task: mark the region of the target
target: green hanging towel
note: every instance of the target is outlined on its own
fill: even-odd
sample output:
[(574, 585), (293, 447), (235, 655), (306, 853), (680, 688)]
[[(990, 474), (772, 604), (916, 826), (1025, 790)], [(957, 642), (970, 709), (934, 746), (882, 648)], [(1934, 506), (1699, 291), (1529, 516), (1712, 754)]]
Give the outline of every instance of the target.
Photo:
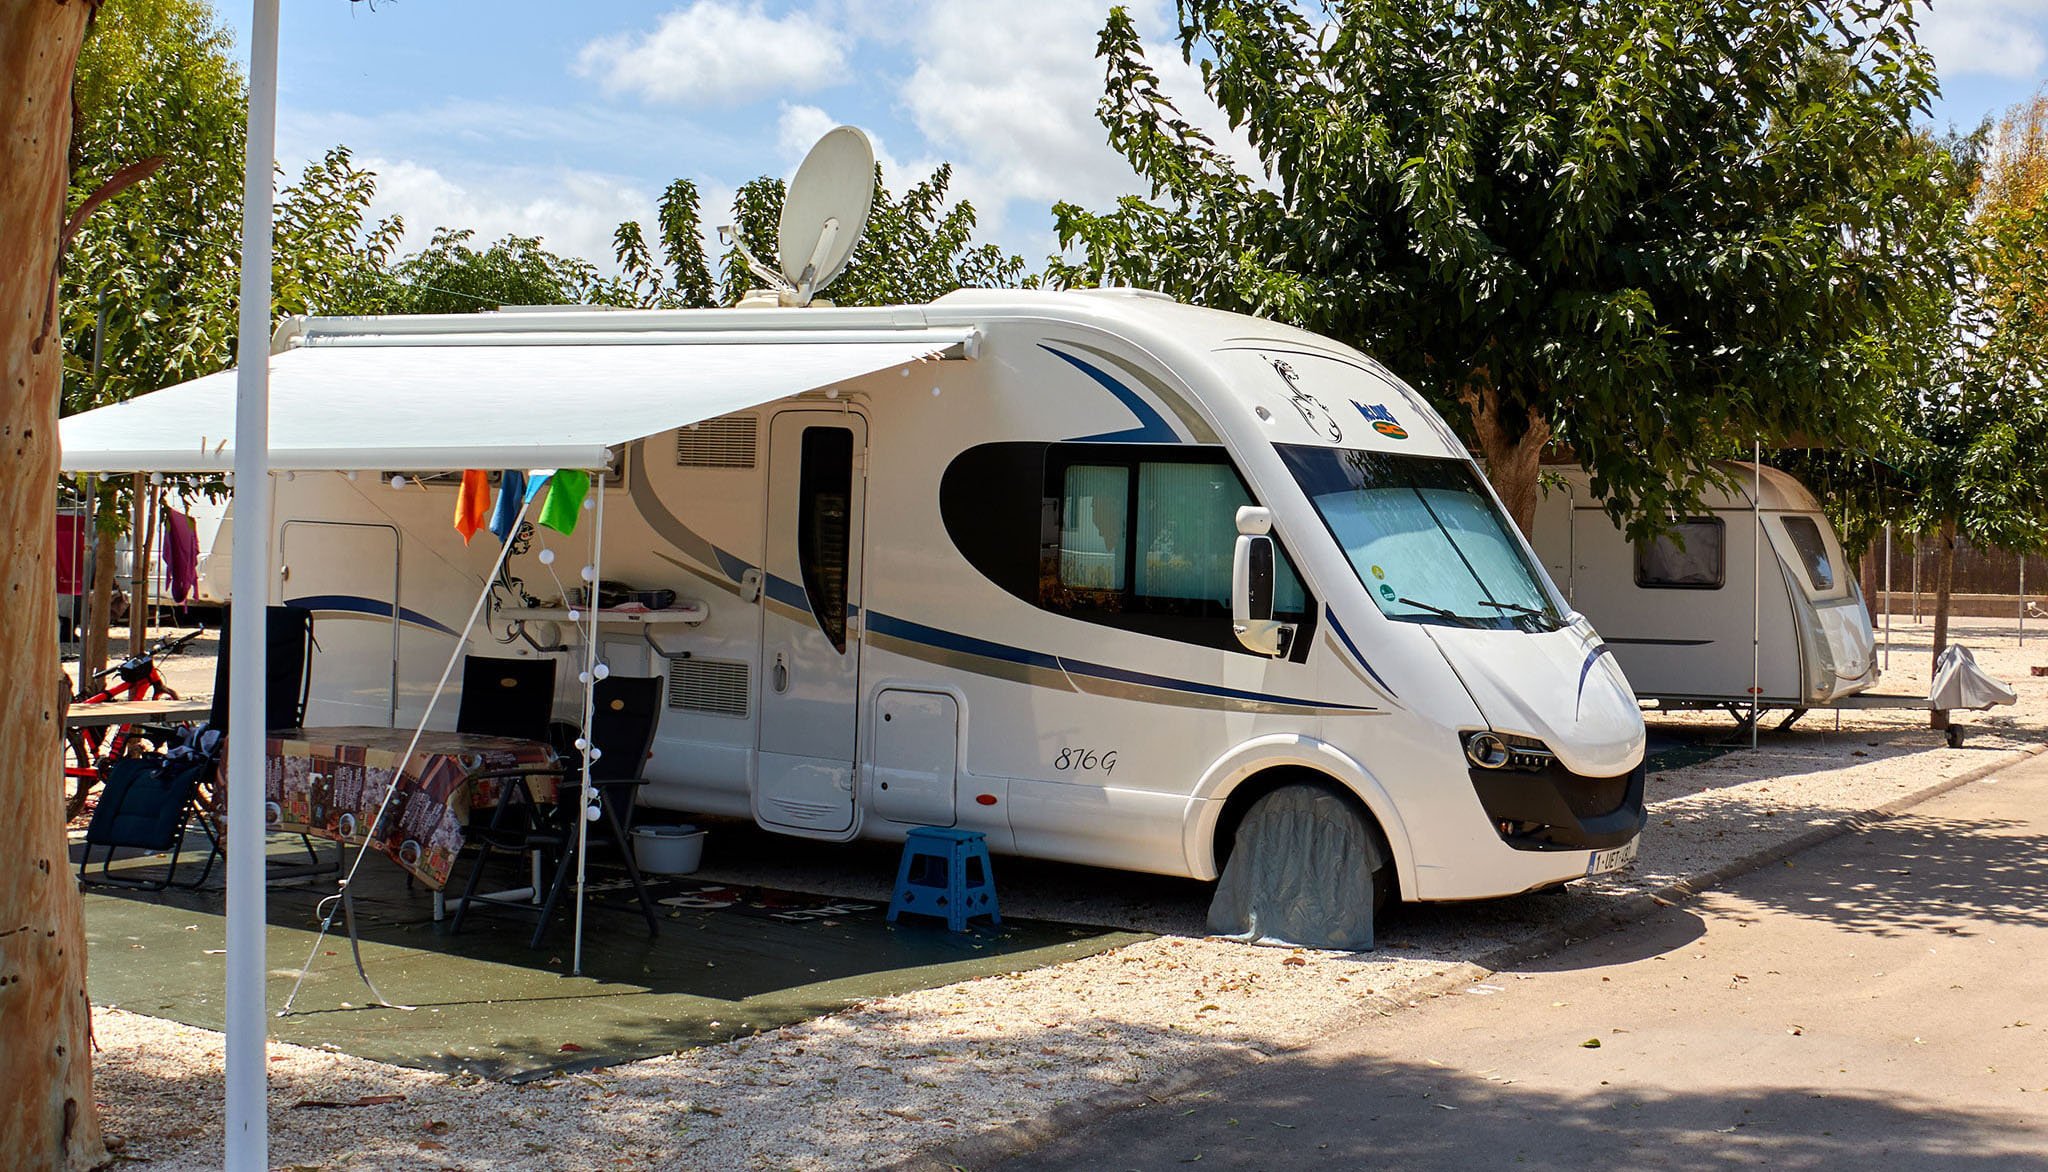
[(556, 530), (564, 535), (571, 534), (576, 526), (581, 507), (590, 487), (590, 475), (583, 471), (563, 469), (555, 472), (548, 482), (547, 494), (538, 518), (539, 524)]

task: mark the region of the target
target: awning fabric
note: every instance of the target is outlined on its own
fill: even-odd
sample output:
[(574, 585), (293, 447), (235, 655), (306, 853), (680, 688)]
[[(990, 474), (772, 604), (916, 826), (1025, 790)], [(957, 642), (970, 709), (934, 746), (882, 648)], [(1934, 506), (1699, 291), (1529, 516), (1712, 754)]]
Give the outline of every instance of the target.
[[(468, 468), (604, 468), (611, 446), (939, 354), (964, 340), (961, 332), (931, 330), (850, 341), (813, 337), (617, 345), (314, 345), (291, 350), (271, 358), (270, 465), (273, 469), (432, 471)], [(72, 472), (231, 472), (236, 375), (231, 369), (61, 420), (62, 468)]]

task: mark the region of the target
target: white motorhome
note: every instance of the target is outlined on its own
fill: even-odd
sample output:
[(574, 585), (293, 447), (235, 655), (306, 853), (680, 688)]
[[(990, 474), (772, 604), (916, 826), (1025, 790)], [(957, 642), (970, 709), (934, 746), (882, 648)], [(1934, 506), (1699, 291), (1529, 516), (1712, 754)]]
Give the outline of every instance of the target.
[[(404, 724), (417, 721), (500, 549), (487, 532), (466, 546), (450, 527), (459, 469), (552, 466), (603, 469), (601, 577), (681, 596), (675, 608), (599, 618), (602, 657), (612, 674), (664, 677), (668, 694), (642, 803), (741, 818), (808, 839), (899, 838), (918, 824), (980, 829), (996, 851), (1211, 880), (1251, 799), (1285, 785), (1318, 785), (1349, 796), (1383, 834), (1402, 897), (1441, 901), (1517, 894), (1623, 864), (1643, 823), (1642, 716), (1609, 649), (1557, 592), (1456, 439), (1420, 396), (1367, 356), (1312, 334), (1135, 291), (964, 291), (916, 307), (559, 312), (294, 321), (279, 333), (271, 380), (277, 601), (314, 608), (319, 631), (309, 724)], [(580, 703), (578, 627), (568, 619), (578, 566), (599, 564), (593, 522), (564, 537), (543, 528), (515, 547), (471, 653), (561, 657), (562, 710)], [(66, 466), (226, 466), (231, 373), (65, 421)]]
[(1879, 676), (1871, 619), (1851, 566), (1817, 500), (1796, 478), (1776, 469), (1745, 462), (1723, 465), (1735, 488), (1707, 490), (1700, 511), (1678, 520), (1669, 533), (1650, 540), (1632, 540), (1607, 514), (1582, 470), (1557, 471), (1539, 501), (1533, 545), (1569, 604), (1596, 622), (1639, 697), (1669, 707), (1746, 707), (1755, 686), (1760, 708), (1798, 711), (1843, 702), (1874, 685)]

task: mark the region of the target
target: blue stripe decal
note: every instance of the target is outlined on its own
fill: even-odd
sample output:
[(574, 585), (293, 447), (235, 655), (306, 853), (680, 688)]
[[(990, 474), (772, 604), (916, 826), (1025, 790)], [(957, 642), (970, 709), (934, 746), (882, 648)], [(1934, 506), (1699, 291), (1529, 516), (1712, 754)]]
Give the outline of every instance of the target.
[(808, 615), (811, 610), (805, 590), (798, 584), (771, 574), (765, 576), (764, 591), (770, 599), (792, 607)]
[[(389, 603), (360, 596), (336, 595), (323, 595), (284, 600), (286, 604), (317, 611), (356, 613), (379, 618), (392, 618), (393, 606)], [(459, 632), (419, 612), (401, 607), (398, 611), (398, 618), (402, 622), (432, 630), (454, 637), (460, 637)]]
[(1583, 691), (1587, 679), (1594, 665), (1601, 656), (1611, 654), (1611, 650), (1605, 643), (1601, 643), (1590, 650), (1582, 666), (1578, 687), (1578, 693), (1575, 699), (1575, 718), (1576, 720), (1582, 707)]
[(1246, 691), (1146, 674), (1108, 666), (1062, 659), (1061, 664), (1068, 671), (1097, 678), (1224, 698), (1316, 708), (1356, 711), (1373, 711), (1371, 707), (1338, 704)]
[(1064, 670), (1056, 657), (947, 631), (871, 611), (866, 622), (869, 631), (939, 648), (1056, 671)]
[(1076, 442), (1181, 443), (1182, 439), (1158, 412), (1133, 390), (1091, 363), (1042, 343), (1041, 347), (1085, 373), (1119, 400), (1138, 419), (1139, 427), (1122, 431), (1079, 437)]
[(754, 568), (743, 560), (714, 545), (711, 548), (719, 563), (719, 568), (733, 583), (738, 583), (746, 571)]
[(1334, 704), (1210, 685), (1058, 657), (939, 629), (870, 611), (867, 622), (869, 631), (951, 651), (1088, 677), (1221, 698), (1313, 708), (1374, 711), (1372, 707)]
[(1394, 691), (1369, 663), (1338, 620), (1333, 610), (1326, 605), (1325, 616), (1332, 630), (1337, 636), (1342, 644), (1372, 678), (1386, 690), (1389, 696), (1396, 696)]

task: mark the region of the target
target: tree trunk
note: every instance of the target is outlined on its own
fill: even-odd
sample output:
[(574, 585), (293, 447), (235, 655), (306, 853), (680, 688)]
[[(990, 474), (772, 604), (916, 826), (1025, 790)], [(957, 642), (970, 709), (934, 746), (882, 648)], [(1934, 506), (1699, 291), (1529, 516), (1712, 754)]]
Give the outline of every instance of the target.
[(1883, 534), (1881, 529), (1862, 559), (1861, 570), (1861, 587), (1866, 603), (1866, 607), (1873, 631), (1879, 628), (1879, 615), (1886, 605), (1881, 596), (1882, 584), (1881, 567), (1883, 544)]
[[(1957, 524), (1954, 518), (1943, 520), (1938, 539), (1938, 561), (1934, 604), (1932, 653), (1936, 662), (1947, 646), (1951, 599), (1956, 550)], [(1937, 730), (1946, 730), (1950, 725), (1948, 710), (1934, 710), (1930, 717), (1930, 727)]]
[[(117, 538), (100, 529), (96, 530), (89, 635), (81, 660), (81, 679), (106, 666), (109, 654), (110, 633), (113, 620), (113, 598), (116, 585)], [(102, 493), (110, 493), (112, 489), (102, 486)]]
[(0, 5), (0, 204), (0, 472), (0, 667), (0, 853), (0, 1161), (11, 1169), (47, 1170), (91, 1168), (107, 1161), (91, 1084), (90, 1024), (81, 900), (68, 869), (61, 782), (61, 717), (52, 683), (60, 673), (55, 631), (55, 516), (61, 344), (54, 319), (54, 287), (67, 192), (71, 76), (92, 8), (88, 0), (4, 0)]
[(147, 601), (148, 551), (147, 547), (148, 483), (146, 474), (135, 473), (132, 486), (133, 515), (131, 521), (131, 563), (129, 590), (129, 656), (141, 655), (147, 644), (148, 608)]
[(1553, 434), (1549, 421), (1522, 408), (1503, 407), (1497, 390), (1489, 383), (1470, 384), (1458, 395), (1469, 411), (1489, 480), (1509, 515), (1525, 536), (1533, 538), (1533, 527), (1540, 489), (1539, 478), (1541, 457)]

